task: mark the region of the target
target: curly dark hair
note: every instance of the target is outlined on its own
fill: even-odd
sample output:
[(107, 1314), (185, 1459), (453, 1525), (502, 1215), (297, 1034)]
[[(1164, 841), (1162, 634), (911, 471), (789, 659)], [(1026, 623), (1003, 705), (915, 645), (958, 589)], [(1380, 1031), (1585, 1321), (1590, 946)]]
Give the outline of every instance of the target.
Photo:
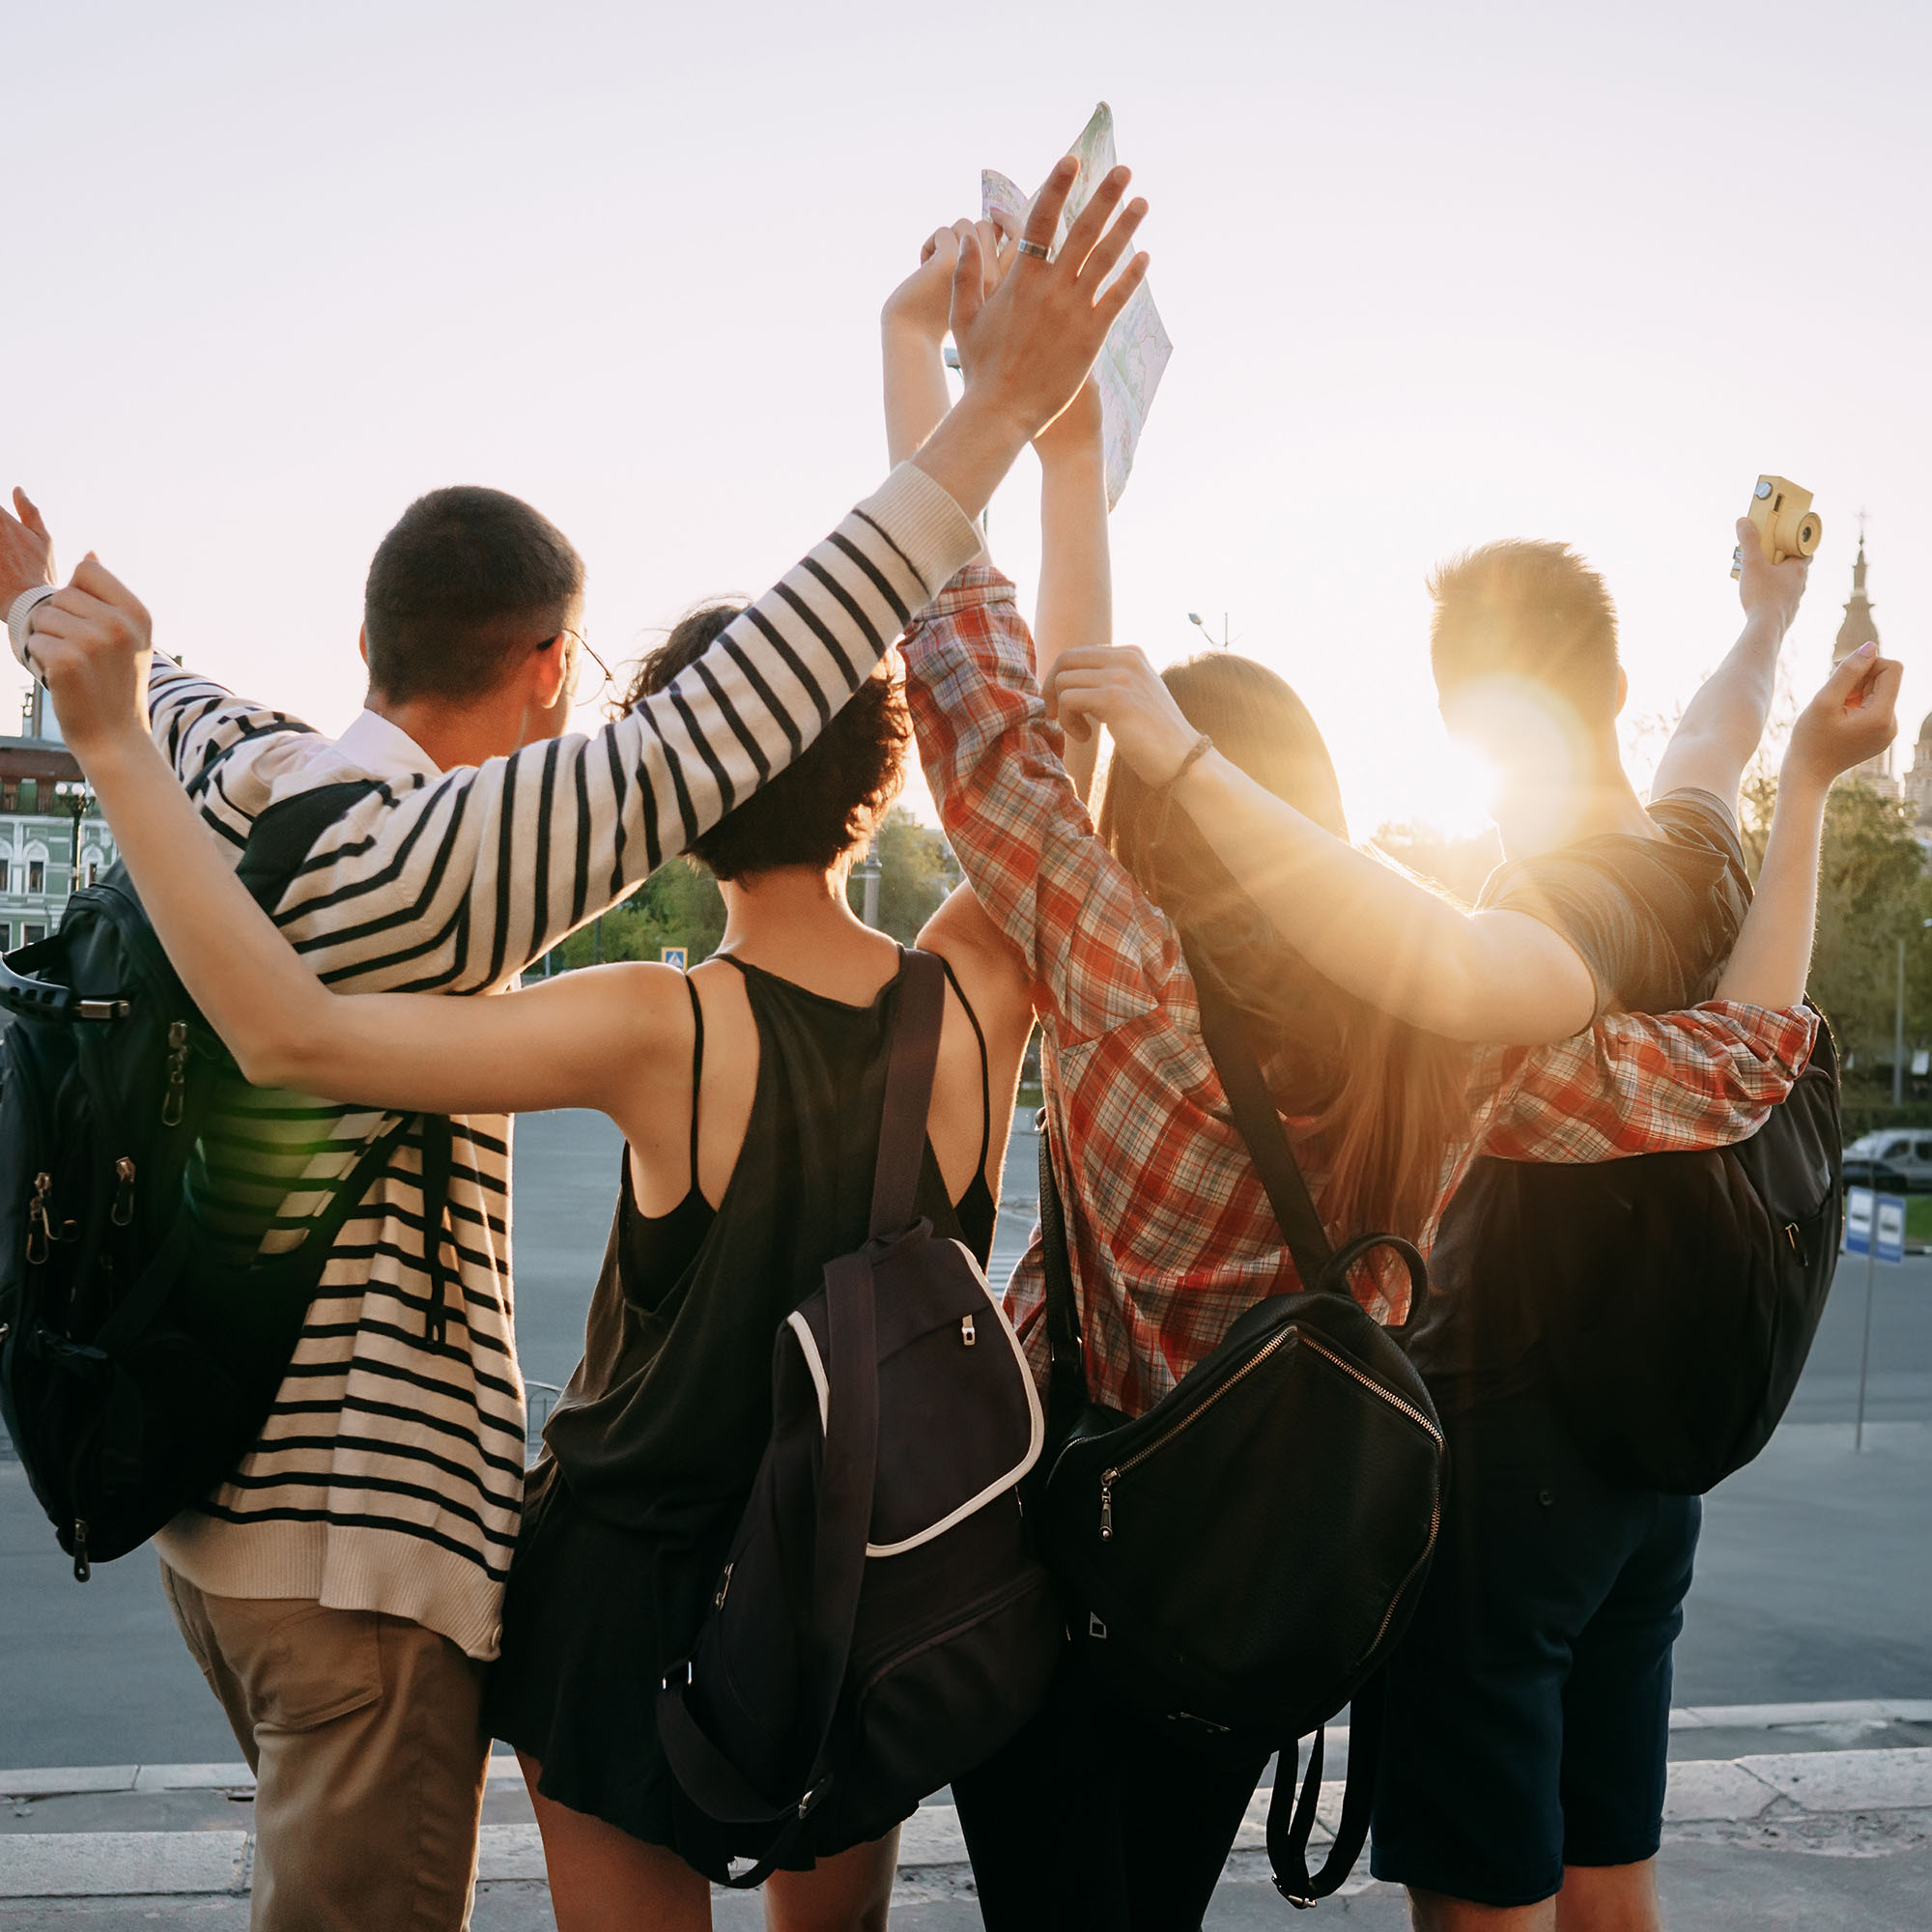
[[(867, 678), (802, 754), (729, 812), (688, 849), (721, 880), (729, 881), (789, 866), (826, 869), (866, 844), (903, 785), (912, 729), (900, 673), (890, 661)], [(631, 706), (663, 688), (702, 655), (745, 607), (730, 601), (694, 607), (641, 662), (624, 702)]]

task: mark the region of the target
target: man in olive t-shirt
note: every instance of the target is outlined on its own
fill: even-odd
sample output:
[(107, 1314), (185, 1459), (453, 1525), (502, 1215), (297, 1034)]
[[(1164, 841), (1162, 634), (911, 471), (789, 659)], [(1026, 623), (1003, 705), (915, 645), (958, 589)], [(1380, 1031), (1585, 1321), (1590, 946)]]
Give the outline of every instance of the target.
[[(1438, 1293), (1410, 1349), (1435, 1396), (1449, 1440), (1450, 1490), (1435, 1562), (1414, 1623), (1390, 1668), (1388, 1724), (1373, 1824), (1375, 1874), (1407, 1886), (1419, 1927), (1551, 1928), (1561, 1889), (1565, 1929), (1659, 1927), (1654, 1864), (1661, 1833), (1672, 1663), (1699, 1525), (1698, 1499), (1613, 1485), (1596, 1474), (1570, 1435), (1540, 1355), (1536, 1285), (1483, 1266), (1491, 1194), (1479, 1160), (1450, 1208), (1431, 1261)], [(1805, 584), (1803, 559), (1772, 566), (1744, 524), (1743, 635), (1693, 698), (1662, 758), (1647, 810), (1623, 770), (1614, 723), (1626, 696), (1612, 604), (1601, 579), (1563, 545), (1520, 542), (1486, 546), (1435, 573), (1432, 654), (1445, 722), (1488, 753), (1503, 777), (1495, 815), (1507, 856), (1479, 903), (1532, 915), (1563, 933), (1593, 975), (1599, 1010), (1670, 1011), (1709, 997), (1735, 941), (1750, 894), (1733, 804), (1767, 720), (1779, 646)]]

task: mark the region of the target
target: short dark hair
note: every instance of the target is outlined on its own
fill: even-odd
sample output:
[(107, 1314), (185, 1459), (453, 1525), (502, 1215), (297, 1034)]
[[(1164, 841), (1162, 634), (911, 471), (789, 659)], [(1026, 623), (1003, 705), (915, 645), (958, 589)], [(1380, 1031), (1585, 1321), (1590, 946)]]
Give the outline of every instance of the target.
[[(865, 844), (903, 785), (911, 724), (900, 673), (891, 660), (867, 677), (805, 752), (690, 845), (689, 851), (723, 881), (794, 866), (829, 869), (839, 858)], [(713, 642), (745, 607), (724, 601), (698, 607), (687, 613), (639, 666), (625, 703), (632, 705), (668, 685)]]
[(1439, 696), (1446, 698), (1457, 687), (1484, 676), (1515, 676), (1558, 693), (1570, 701), (1587, 726), (1606, 725), (1616, 715), (1619, 661), (1615, 606), (1602, 578), (1568, 546), (1553, 542), (1511, 540), (1481, 546), (1435, 569), (1427, 584), (1435, 605), (1431, 630), (1432, 663)]
[(394, 701), (428, 696), (458, 699), (478, 696), (500, 682), (518, 652), (536, 642), (530, 631), (557, 630), (584, 583), (582, 558), (561, 532), (530, 505), (503, 492), (473, 485), (435, 490), (417, 498), (379, 545), (366, 579), (364, 620), (371, 688)]

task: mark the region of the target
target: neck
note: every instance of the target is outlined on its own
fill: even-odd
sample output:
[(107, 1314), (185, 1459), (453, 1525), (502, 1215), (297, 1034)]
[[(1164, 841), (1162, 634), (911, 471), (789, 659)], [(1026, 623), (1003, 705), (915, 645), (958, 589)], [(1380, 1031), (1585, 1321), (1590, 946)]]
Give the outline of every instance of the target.
[(882, 938), (854, 915), (845, 897), (846, 863), (825, 871), (792, 866), (721, 884), (727, 923), (719, 950), (753, 955), (773, 953), (793, 969), (802, 947), (875, 942)]
[(1597, 836), (1619, 835), (1648, 838), (1658, 837), (1655, 826), (1618, 762), (1611, 761), (1589, 785), (1527, 791), (1514, 799), (1507, 796), (1496, 807), (1495, 818), (1506, 859), (1528, 859)]
[(365, 697), (365, 707), (406, 732), (440, 770), (480, 765), (493, 756), (509, 755), (532, 740), (531, 721), (514, 704), (488, 697), (468, 706), (434, 697), (394, 700), (371, 689)]

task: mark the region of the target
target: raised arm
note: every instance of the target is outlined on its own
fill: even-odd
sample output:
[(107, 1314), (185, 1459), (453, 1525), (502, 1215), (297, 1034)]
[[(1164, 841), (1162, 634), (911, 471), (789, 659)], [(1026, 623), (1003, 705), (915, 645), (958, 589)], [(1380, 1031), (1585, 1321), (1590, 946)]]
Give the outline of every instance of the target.
[(644, 1122), (657, 1100), (643, 1075), (660, 1059), (682, 1074), (684, 1061), (659, 1050), (689, 1037), (690, 1011), (676, 972), (641, 964), (608, 968), (494, 998), (464, 999), (394, 994), (348, 996), (328, 991), (263, 914), (203, 825), (159, 749), (142, 728), (136, 698), (145, 668), (137, 605), (108, 573), (90, 560), (76, 574), (71, 596), (37, 634), (36, 648), (75, 752), (109, 819), (119, 849), (170, 959), (202, 1010), (253, 1083), (406, 1111), (505, 1112), (566, 1106), (600, 1107), (627, 1127)]
[[(1101, 406), (1097, 384), (1091, 376), (1074, 401), (1034, 441), (1042, 466), (1040, 575), (1035, 628), (1039, 678), (1044, 682), (1066, 652), (1113, 643), (1112, 582)], [(1099, 747), (1098, 733), (1079, 719), (1064, 719), (1065, 768), (1083, 803), (1091, 794)]]
[(1040, 1016), (1066, 1043), (1102, 1035), (1157, 1009), (1181, 962), (1172, 929), (1096, 836), (1061, 760), (1062, 734), (1047, 717), (1034, 673), (1031, 641), (1009, 582), (988, 568), (963, 572), (911, 628), (904, 643), (908, 693), (924, 770), (948, 837), (981, 908), (1021, 960)]
[(1876, 644), (1866, 644), (1838, 665), (1798, 720), (1781, 768), (1776, 809), (1752, 904), (1717, 989), (1719, 998), (1770, 1007), (1795, 1007), (1804, 996), (1815, 928), (1818, 872), (1827, 795), (1833, 779), (1883, 751), (1896, 734), (1896, 703), (1903, 666), (1878, 657)]
[(1701, 789), (1717, 795), (1734, 811), (1743, 772), (1762, 739), (1773, 700), (1779, 649), (1803, 597), (1810, 559), (1796, 555), (1775, 565), (1765, 556), (1758, 530), (1747, 518), (1737, 523), (1741, 553), (1740, 596), (1746, 614), (1744, 627), (1730, 652), (1691, 697), (1660, 761), (1651, 791), (1654, 799), (1679, 789)]
[[(1526, 915), (1507, 912), (1465, 913), (1367, 853), (1350, 847), (1211, 751), (1189, 765), (1173, 795), (1232, 873), (1288, 942), (1329, 980), (1395, 1016), (1449, 1037), (1478, 1042), (1537, 1044), (1565, 1037), (1589, 1025), (1596, 1013), (1596, 990), (1583, 960), (1554, 929)], [(1168, 781), (1180, 768), (1198, 737), (1157, 674), (1138, 650), (1116, 648), (1068, 651), (1056, 668), (1048, 699), (1063, 719), (1073, 713), (1109, 728), (1119, 755), (1152, 783)]]

